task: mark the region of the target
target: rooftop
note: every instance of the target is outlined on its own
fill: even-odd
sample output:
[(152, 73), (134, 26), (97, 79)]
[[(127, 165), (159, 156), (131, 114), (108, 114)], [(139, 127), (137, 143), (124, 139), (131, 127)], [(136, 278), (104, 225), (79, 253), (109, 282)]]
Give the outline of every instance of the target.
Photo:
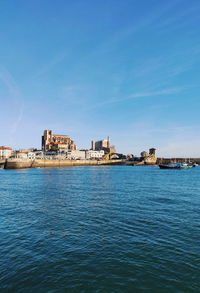
[(8, 147), (0, 146), (0, 150), (12, 150), (12, 148)]

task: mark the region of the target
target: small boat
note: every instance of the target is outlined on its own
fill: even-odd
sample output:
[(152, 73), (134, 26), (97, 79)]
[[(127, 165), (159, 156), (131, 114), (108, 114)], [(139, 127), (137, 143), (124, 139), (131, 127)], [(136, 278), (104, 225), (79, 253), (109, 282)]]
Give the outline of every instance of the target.
[(160, 169), (185, 169), (192, 168), (193, 166), (192, 164), (186, 163), (170, 163), (168, 164), (161, 164), (159, 165)]
[(192, 164), (188, 163), (181, 163), (183, 164), (179, 164), (182, 165), (179, 167), (183, 169), (186, 168), (191, 168), (194, 166)]
[(159, 165), (160, 169), (180, 169), (180, 165), (182, 164), (172, 163), (168, 163), (170, 164), (161, 164)]
[(193, 163), (193, 167), (197, 167), (199, 165), (197, 163)]

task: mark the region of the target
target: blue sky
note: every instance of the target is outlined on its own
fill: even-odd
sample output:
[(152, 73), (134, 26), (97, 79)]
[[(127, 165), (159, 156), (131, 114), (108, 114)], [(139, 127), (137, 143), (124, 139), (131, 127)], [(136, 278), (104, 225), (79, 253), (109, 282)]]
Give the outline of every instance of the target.
[(76, 0), (72, 1), (64, 0), (23, 0), (0, 0), (0, 144), (16, 148), (39, 147), (43, 129), (51, 129), (58, 134), (69, 134), (80, 148), (89, 148), (91, 139), (98, 140), (109, 136), (119, 152), (138, 154), (150, 147), (157, 147), (159, 156), (200, 156), (200, 0), (170, 0), (166, 1), (154, 0)]

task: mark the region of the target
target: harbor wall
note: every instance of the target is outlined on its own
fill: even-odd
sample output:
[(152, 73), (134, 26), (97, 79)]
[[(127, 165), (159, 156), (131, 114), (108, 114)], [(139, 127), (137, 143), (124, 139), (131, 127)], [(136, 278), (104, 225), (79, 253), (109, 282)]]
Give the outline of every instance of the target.
[(50, 168), (57, 167), (78, 166), (85, 166), (106, 165), (133, 165), (138, 166), (147, 165), (166, 164), (175, 162), (180, 163), (188, 162), (197, 163), (200, 165), (200, 158), (188, 158), (190, 159), (183, 158), (158, 158), (156, 163), (151, 163), (138, 162), (122, 160), (103, 160), (99, 161), (95, 160), (58, 160), (52, 159), (54, 160), (42, 159), (30, 160), (24, 159), (14, 158), (10, 158), (6, 160), (0, 160), (0, 168), (11, 169), (35, 168)]
[(4, 168), (4, 167), (6, 160), (4, 159), (0, 159), (0, 168)]
[(95, 160), (56, 160), (38, 159), (34, 160), (14, 159), (7, 159), (6, 163), (5, 164), (5, 169), (12, 169), (33, 168), (49, 168), (56, 167), (77, 166), (84, 166), (103, 165), (119, 165), (124, 164), (124, 160), (103, 160), (99, 161)]
[(200, 158), (157, 158), (157, 164), (161, 164), (176, 163), (183, 163), (187, 162), (186, 163), (190, 162), (192, 163), (196, 163), (200, 164)]

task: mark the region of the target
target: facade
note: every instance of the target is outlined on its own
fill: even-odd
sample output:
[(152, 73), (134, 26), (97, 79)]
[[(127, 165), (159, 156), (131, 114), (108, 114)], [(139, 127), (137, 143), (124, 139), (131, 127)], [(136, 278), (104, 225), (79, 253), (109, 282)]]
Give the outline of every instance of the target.
[(74, 160), (78, 160), (76, 159), (81, 160), (87, 159), (86, 158), (86, 151), (84, 150), (70, 150), (72, 151), (68, 151), (67, 154), (67, 159)]
[(107, 140), (92, 141), (91, 144), (91, 149), (94, 150), (100, 150), (104, 148), (108, 148), (110, 147), (110, 143), (109, 136)]
[(67, 135), (59, 135), (53, 134), (52, 130), (44, 130), (44, 133), (42, 137), (42, 150), (46, 152), (46, 151), (65, 152), (69, 151), (70, 150), (77, 150), (77, 146), (75, 145), (73, 140)]
[(13, 157), (23, 159), (35, 160), (36, 156), (36, 152), (34, 152), (30, 150), (17, 150), (19, 151), (15, 151), (12, 156)]
[(86, 160), (95, 159), (101, 159), (104, 155), (105, 154), (104, 150), (97, 151), (93, 150), (71, 150), (73, 151), (68, 151), (67, 154), (67, 159), (74, 160), (83, 160), (88, 159)]
[(12, 152), (12, 148), (1, 146), (0, 147), (0, 158), (9, 158), (11, 156)]
[(109, 136), (107, 140), (92, 141), (91, 144), (91, 150), (96, 151), (104, 150), (106, 154), (107, 153), (116, 153), (116, 151), (115, 146), (111, 146)]
[(149, 151), (149, 155), (154, 155), (155, 157), (156, 153), (156, 149), (154, 148), (150, 148)]
[(90, 150), (86, 151), (86, 159), (102, 159), (102, 157), (103, 157), (105, 153), (104, 150), (94, 151), (96, 150)]

